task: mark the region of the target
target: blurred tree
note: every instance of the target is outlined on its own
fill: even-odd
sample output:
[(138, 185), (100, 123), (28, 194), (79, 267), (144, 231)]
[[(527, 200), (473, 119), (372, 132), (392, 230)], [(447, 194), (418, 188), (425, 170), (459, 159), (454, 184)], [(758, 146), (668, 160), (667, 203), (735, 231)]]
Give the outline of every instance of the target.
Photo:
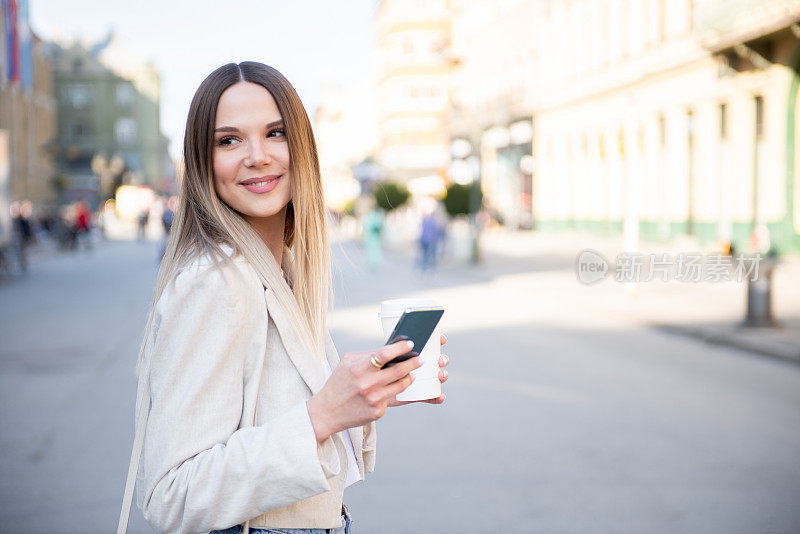
[(483, 196), (479, 182), (476, 181), (466, 185), (454, 183), (447, 187), (446, 195), (443, 201), (446, 210), (451, 216), (475, 214), (480, 210)]
[(395, 182), (386, 180), (375, 184), (373, 191), (373, 195), (378, 206), (387, 212), (389, 212), (401, 206), (407, 202), (410, 196), (410, 192), (405, 185)]

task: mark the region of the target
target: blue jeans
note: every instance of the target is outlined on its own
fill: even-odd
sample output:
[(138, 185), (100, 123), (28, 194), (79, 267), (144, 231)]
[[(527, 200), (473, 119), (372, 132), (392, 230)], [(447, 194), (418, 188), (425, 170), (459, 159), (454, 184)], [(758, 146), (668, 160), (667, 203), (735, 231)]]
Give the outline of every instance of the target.
[[(329, 529), (320, 528), (302, 529), (293, 529), (282, 528), (272, 529), (250, 528), (250, 533), (255, 534), (351, 534), (351, 525), (352, 521), (349, 509), (343, 503), (342, 512), (343, 526)], [(244, 531), (242, 525), (238, 525), (224, 530), (214, 530), (208, 534), (240, 534)]]

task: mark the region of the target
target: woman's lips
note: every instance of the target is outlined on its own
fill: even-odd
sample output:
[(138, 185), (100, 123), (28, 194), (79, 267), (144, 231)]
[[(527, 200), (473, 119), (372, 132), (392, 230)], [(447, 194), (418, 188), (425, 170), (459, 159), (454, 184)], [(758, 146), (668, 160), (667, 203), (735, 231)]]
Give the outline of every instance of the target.
[(271, 179), (266, 179), (262, 181), (245, 184), (241, 184), (244, 188), (251, 192), (256, 193), (266, 193), (273, 190), (278, 184), (282, 176)]

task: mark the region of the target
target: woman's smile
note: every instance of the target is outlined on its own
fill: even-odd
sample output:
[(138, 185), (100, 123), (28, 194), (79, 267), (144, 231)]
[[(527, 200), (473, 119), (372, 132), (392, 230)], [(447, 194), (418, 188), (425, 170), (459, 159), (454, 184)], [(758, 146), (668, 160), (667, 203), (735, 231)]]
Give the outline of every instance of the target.
[(240, 183), (244, 188), (253, 193), (260, 194), (272, 191), (278, 184), (282, 176), (278, 175), (276, 176), (267, 176), (248, 179)]

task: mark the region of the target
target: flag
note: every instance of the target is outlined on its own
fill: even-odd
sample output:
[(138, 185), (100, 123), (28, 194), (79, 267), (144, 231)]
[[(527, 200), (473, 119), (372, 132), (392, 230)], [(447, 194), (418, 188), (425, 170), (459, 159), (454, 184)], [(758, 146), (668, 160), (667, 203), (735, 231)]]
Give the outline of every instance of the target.
[(7, 8), (8, 0), (0, 0), (0, 83), (6, 84), (8, 80), (7, 71), (7, 48), (5, 24), (7, 14)]
[(17, 32), (17, 23), (18, 17), (16, 0), (2, 0), (4, 29), (5, 37), (4, 41), (5, 55), (5, 69), (6, 81), (13, 84), (19, 82), (20, 76), (19, 42)]
[(17, 23), (18, 33), (19, 61), (19, 74), (23, 89), (30, 91), (33, 89), (33, 36), (29, 25), (28, 6), (28, 0), (16, 0), (18, 5), (18, 19)]

